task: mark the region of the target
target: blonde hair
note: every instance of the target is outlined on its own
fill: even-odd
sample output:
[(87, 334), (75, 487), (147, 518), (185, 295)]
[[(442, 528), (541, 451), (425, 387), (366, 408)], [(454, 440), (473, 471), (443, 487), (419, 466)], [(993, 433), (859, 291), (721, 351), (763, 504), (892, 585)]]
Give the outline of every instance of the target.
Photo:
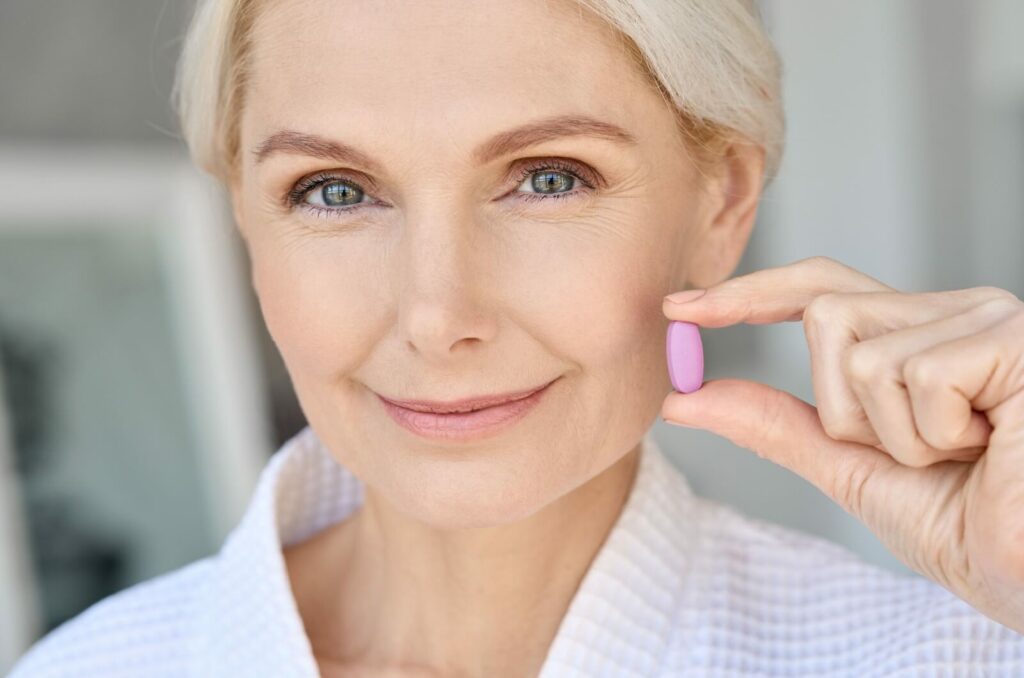
[[(730, 143), (752, 143), (765, 150), (764, 183), (772, 181), (781, 159), (785, 124), (781, 98), (781, 67), (777, 53), (765, 32), (754, 0), (576, 0), (580, 7), (588, 9), (617, 30), (628, 53), (677, 114), (678, 127), (702, 168), (713, 166)], [(195, 164), (222, 182), (232, 177), (238, 162), (240, 113), (244, 100), (256, 0), (199, 0), (184, 42), (172, 93), (184, 137)]]

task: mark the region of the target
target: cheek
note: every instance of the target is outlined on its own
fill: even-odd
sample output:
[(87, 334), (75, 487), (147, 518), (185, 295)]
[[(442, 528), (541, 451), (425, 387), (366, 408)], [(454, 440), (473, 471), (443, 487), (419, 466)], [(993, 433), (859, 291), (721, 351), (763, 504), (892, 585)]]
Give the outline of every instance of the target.
[(611, 366), (638, 359), (646, 351), (660, 358), (658, 346), (664, 341), (664, 332), (667, 322), (661, 311), (661, 301), (673, 272), (665, 248), (658, 243), (651, 224), (634, 220), (613, 234), (606, 229), (575, 233), (572, 237), (546, 240), (544, 247), (536, 248), (529, 258), (527, 268), (516, 277), (527, 287), (516, 292), (520, 303), (532, 299), (537, 317), (543, 317), (548, 337), (562, 337), (565, 354), (582, 363)]
[(303, 243), (291, 249), (270, 243), (252, 248), (251, 259), (254, 285), (267, 328), (290, 370), (297, 370), (309, 375), (328, 376), (346, 372), (361, 361), (369, 346), (369, 337), (375, 326), (373, 308), (382, 308), (375, 300), (373, 287), (366, 283), (374, 278), (365, 269), (365, 260), (347, 253), (325, 240), (318, 243)]
[[(504, 226), (492, 240), (482, 239), (474, 254), (474, 266), (460, 266), (460, 273), (476, 277), (463, 289), (471, 292), (480, 313), (504, 315), (550, 349), (583, 367), (622, 367), (654, 354), (659, 358), (665, 324), (660, 305), (672, 269), (649, 215), (605, 211), (571, 224), (518, 223)], [(288, 366), (309, 376), (325, 377), (355, 372), (386, 334), (396, 331), (404, 337), (408, 327), (395, 327), (398, 300), (390, 296), (395, 284), (408, 290), (408, 284), (426, 283), (422, 276), (442, 273), (446, 261), (432, 267), (421, 262), (418, 272), (396, 272), (396, 244), (375, 237), (350, 234), (339, 237), (264, 238), (250, 243), (254, 283), (267, 327)], [(469, 299), (445, 301), (470, 312)], [(415, 280), (400, 280), (403, 275), (414, 275)]]

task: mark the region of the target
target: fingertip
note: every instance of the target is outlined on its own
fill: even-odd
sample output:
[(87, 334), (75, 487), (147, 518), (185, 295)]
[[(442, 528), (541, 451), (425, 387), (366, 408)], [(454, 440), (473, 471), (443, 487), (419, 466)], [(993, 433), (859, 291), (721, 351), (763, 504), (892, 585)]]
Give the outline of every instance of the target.
[(699, 288), (697, 289), (693, 289), (685, 290), (667, 295), (664, 299), (668, 302), (675, 305), (680, 305), (694, 301), (704, 296), (708, 290)]
[(697, 308), (694, 306), (690, 306), (686, 304), (678, 304), (671, 302), (667, 296), (663, 300), (662, 312), (665, 316), (673, 320), (682, 320), (686, 319), (687, 315)]

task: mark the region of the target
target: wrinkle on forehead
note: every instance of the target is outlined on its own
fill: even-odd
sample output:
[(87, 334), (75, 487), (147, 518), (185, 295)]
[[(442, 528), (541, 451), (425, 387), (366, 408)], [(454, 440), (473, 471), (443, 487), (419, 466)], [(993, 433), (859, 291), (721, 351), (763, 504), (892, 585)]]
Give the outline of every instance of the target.
[[(324, 0), (287, 0), (264, 4), (253, 30), (250, 83), (256, 90), (273, 90), (269, 101), (317, 99), (339, 101), (361, 112), (387, 111), (404, 103), (403, 118), (432, 115), (440, 95), (463, 107), (488, 99), (525, 110), (519, 117), (554, 112), (545, 108), (545, 102), (572, 101), (572, 107), (597, 113), (628, 101), (630, 86), (650, 87), (647, 76), (637, 68), (618, 31), (573, 0), (482, 0), (436, 0), (356, 2), (343, 3)], [(352, 95), (342, 101), (338, 87)]]

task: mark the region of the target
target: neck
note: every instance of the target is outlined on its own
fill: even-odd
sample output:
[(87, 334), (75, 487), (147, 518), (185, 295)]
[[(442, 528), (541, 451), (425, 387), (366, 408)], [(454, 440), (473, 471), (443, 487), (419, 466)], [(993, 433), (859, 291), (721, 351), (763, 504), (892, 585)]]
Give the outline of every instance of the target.
[(537, 675), (579, 584), (621, 512), (635, 479), (641, 448), (640, 443), (606, 470), (522, 521), (491, 527), (441, 531), (398, 511), (367, 485), (363, 506), (344, 521), (287, 550), (285, 557), (296, 600), (315, 653), (323, 666), (420, 667), (446, 676)]

